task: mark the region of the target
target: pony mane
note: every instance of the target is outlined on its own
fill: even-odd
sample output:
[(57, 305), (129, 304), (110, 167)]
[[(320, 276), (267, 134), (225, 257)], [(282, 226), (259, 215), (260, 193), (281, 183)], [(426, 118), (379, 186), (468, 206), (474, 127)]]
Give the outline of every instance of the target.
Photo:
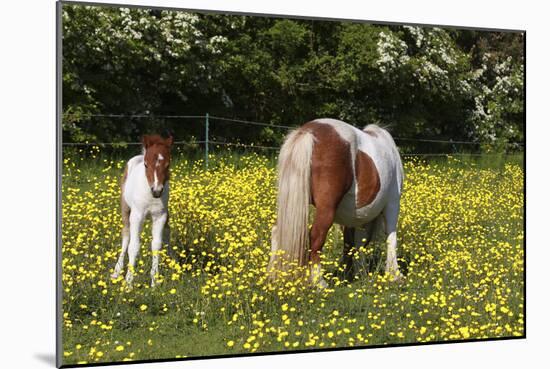
[(385, 131), (389, 133), (391, 126), (390, 124), (389, 124), (382, 126), (378, 124), (367, 124), (363, 129), (364, 132), (376, 132)]
[(161, 136), (157, 134), (153, 134), (155, 135), (147, 135), (147, 142), (149, 145), (150, 146), (158, 144), (166, 146), (165, 140), (167, 140)]
[[(162, 146), (169, 150), (171, 145), (173, 142), (173, 136), (170, 136), (167, 138), (157, 134), (152, 134), (154, 135), (146, 135), (142, 136), (142, 154), (145, 154), (146, 149), (153, 146), (158, 145)], [(169, 143), (167, 140), (170, 139)]]

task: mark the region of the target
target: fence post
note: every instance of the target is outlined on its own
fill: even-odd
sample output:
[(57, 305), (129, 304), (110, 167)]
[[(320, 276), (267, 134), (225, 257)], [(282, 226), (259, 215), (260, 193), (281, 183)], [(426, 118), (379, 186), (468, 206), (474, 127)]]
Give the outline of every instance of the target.
[(210, 114), (206, 113), (205, 118), (205, 165), (208, 170), (208, 166), (209, 158), (208, 160), (209, 152), (209, 115)]

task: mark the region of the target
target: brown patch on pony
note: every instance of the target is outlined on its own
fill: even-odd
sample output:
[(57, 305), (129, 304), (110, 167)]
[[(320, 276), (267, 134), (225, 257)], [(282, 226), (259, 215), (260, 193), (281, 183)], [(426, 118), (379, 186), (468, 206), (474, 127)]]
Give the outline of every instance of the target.
[(331, 125), (313, 121), (305, 124), (302, 128), (311, 132), (315, 138), (311, 161), (311, 200), (317, 211), (310, 233), (310, 260), (314, 263), (320, 262), (320, 251), (325, 241), (328, 230), (333, 222), (338, 205), (347, 191), (351, 188), (353, 181), (353, 170), (349, 143), (342, 139)]
[(358, 209), (369, 204), (374, 200), (380, 189), (380, 180), (378, 172), (372, 158), (367, 154), (359, 150), (358, 150), (356, 155), (355, 166), (357, 186), (357, 192), (356, 205)]
[(162, 136), (158, 135), (154, 134), (156, 135), (144, 135), (142, 138), (142, 142), (143, 146), (147, 149), (149, 147), (154, 145), (171, 146), (173, 143), (173, 137), (171, 136), (167, 138), (163, 138)]
[(353, 180), (352, 162), (350, 152), (349, 143), (342, 139), (336, 131), (331, 125), (313, 121), (305, 124), (302, 128), (311, 132), (315, 138), (315, 143), (312, 154), (311, 165), (311, 187), (312, 203), (315, 207), (318, 203), (326, 203), (328, 198), (335, 199), (330, 202), (338, 204), (343, 196), (351, 187)]

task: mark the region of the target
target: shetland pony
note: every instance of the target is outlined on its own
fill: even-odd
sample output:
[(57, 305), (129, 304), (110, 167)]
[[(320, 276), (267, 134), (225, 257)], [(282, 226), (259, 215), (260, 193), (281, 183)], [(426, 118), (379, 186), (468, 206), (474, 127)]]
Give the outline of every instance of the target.
[(152, 253), (151, 286), (155, 285), (159, 261), (159, 252), (162, 246), (163, 232), (165, 242), (169, 240), (168, 212), (169, 182), (170, 149), (173, 143), (173, 137), (164, 138), (158, 135), (146, 135), (142, 137), (143, 153), (132, 158), (127, 163), (121, 184), (121, 210), (123, 226), (122, 235), (122, 249), (111, 278), (118, 278), (123, 267), (125, 254), (128, 250), (129, 265), (126, 277), (127, 284), (130, 288), (133, 282), (136, 259), (140, 248), (140, 235), (145, 217), (150, 214), (152, 218)]
[[(279, 154), (278, 171), (277, 221), (272, 230), (272, 254), (268, 267), (271, 278), (275, 278), (277, 270), (284, 270), (286, 265), (293, 262), (301, 266), (310, 265), (310, 277), (312, 282), (320, 287), (328, 286), (322, 276), (320, 264), (320, 253), (330, 227), (334, 223), (344, 226), (344, 251), (343, 260), (348, 277), (352, 270), (352, 258), (349, 252), (350, 248), (364, 238), (370, 241), (378, 222), (383, 224), (387, 237), (387, 250), (386, 271), (394, 280), (401, 277), (397, 261), (397, 225), (404, 174), (399, 153), (392, 137), (386, 130), (375, 125), (368, 125), (362, 130), (336, 119), (318, 119), (307, 123), (292, 132), (287, 136)], [(308, 235), (308, 216), (310, 203), (316, 207), (315, 217)], [(282, 256), (276, 250), (285, 250)]]

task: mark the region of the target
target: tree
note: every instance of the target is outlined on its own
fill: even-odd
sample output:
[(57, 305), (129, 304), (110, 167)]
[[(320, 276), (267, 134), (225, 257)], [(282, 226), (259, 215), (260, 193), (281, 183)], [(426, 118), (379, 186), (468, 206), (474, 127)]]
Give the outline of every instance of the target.
[[(388, 125), (397, 136), (478, 141), (487, 150), (502, 150), (514, 148), (507, 143), (523, 140), (523, 36), (517, 33), (489, 32), (410, 26), (390, 26), (351, 22), (282, 19), (266, 17), (227, 15), (63, 4), (63, 131), (65, 141), (116, 141), (135, 140), (144, 132), (171, 128), (180, 140), (203, 136), (202, 121), (164, 120), (160, 115), (215, 115), (285, 125), (297, 125), (318, 117), (340, 118), (359, 127), (375, 122)], [(275, 128), (242, 126), (213, 121), (210, 133), (216, 138), (279, 145), (285, 132)], [(115, 119), (94, 114), (151, 115), (148, 119)], [(425, 150), (442, 148), (418, 145), (410, 149)]]

